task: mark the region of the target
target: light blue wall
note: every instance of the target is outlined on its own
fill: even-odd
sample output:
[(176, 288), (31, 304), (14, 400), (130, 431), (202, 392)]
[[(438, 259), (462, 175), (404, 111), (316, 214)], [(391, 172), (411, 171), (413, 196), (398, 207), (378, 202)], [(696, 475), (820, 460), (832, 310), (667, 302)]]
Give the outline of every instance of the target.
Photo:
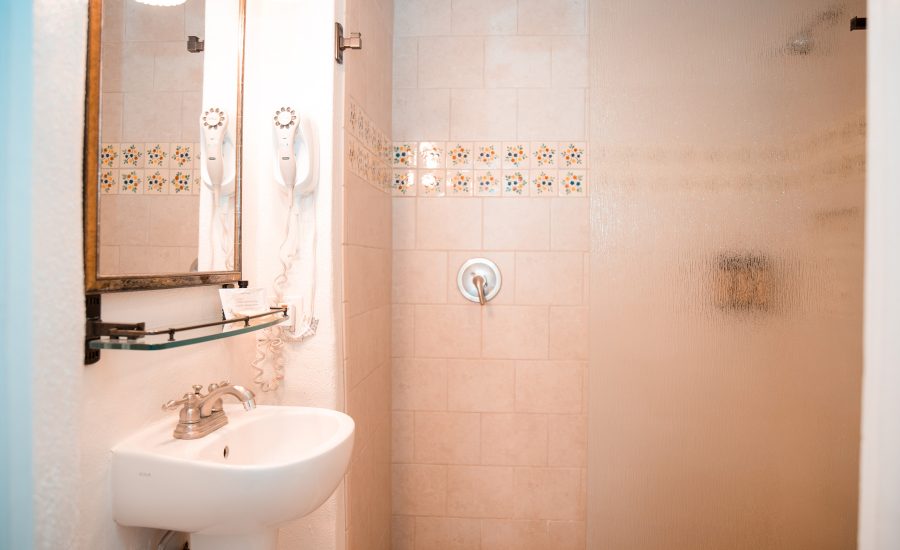
[(31, 378), (32, 369), (30, 300), (31, 296), (31, 207), (32, 79), (32, 2), (24, 0), (0, 0), (0, 121), (0, 225), (0, 351), (0, 550), (26, 550), (33, 547), (32, 473)]

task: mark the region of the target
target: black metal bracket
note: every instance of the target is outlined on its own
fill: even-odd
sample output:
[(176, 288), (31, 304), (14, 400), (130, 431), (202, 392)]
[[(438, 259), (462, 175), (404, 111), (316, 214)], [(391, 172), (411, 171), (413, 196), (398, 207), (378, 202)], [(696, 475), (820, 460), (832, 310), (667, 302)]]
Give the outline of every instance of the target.
[(867, 17), (852, 17), (850, 24), (850, 31), (861, 30), (867, 30)]
[(90, 342), (98, 339), (103, 336), (111, 336), (115, 331), (124, 330), (144, 331), (145, 323), (106, 323), (101, 320), (101, 294), (97, 293), (85, 294), (86, 312), (85, 340), (84, 357), (84, 364), (87, 365), (97, 363), (100, 359), (100, 350), (90, 349)]

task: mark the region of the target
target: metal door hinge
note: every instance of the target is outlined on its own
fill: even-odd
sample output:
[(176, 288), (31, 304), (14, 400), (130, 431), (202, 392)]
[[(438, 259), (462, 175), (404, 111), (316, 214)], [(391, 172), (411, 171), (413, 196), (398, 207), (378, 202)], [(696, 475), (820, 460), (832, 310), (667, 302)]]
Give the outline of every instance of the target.
[(343, 64), (343, 51), (347, 49), (357, 50), (362, 49), (362, 40), (361, 33), (350, 33), (345, 37), (342, 24), (335, 22), (335, 61), (339, 64)]

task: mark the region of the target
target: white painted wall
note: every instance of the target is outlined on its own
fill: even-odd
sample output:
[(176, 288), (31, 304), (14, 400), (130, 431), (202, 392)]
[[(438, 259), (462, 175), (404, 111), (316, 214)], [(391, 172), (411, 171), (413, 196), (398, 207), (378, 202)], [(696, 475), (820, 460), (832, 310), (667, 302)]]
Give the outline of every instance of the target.
[[(81, 247), (81, 180), (84, 68), (81, 62), (85, 52), (87, 0), (35, 0), (35, 127), (42, 130), (35, 137), (34, 151), (54, 150), (54, 161), (34, 159), (34, 250), (34, 305), (36, 309), (34, 346), (35, 436), (34, 446), (36, 548), (110, 550), (155, 548), (158, 531), (118, 527), (110, 515), (109, 450), (119, 439), (164, 416), (159, 404), (184, 393), (193, 383), (205, 383), (227, 377), (238, 383), (251, 384), (249, 366), (255, 340), (249, 336), (162, 352), (105, 351), (99, 363), (86, 367), (82, 364), (84, 315)], [(332, 196), (333, 87), (335, 79), (330, 50), (334, 10), (333, 2), (258, 0), (248, 2), (247, 88), (245, 97), (244, 274), (254, 284), (272, 281), (281, 223), (274, 223), (284, 212), (271, 183), (271, 131), (266, 123), (255, 124), (256, 117), (268, 120), (276, 102), (291, 101), (318, 118), (323, 157), (322, 186), (319, 203), (319, 333), (312, 341), (291, 349), (284, 389), (260, 397), (260, 402), (342, 407), (338, 312), (333, 304), (340, 304), (336, 247), (340, 220)], [(145, 321), (151, 326), (214, 317), (220, 311), (215, 287), (104, 295), (103, 316), (106, 320)], [(289, 526), (282, 534), (280, 547), (294, 550), (339, 548), (344, 530), (340, 489), (338, 495), (313, 515)]]
[(34, 155), (32, 167), (33, 296), (34, 319), (33, 344), (33, 408), (35, 493), (34, 498), (35, 528), (35, 548), (48, 549), (72, 548), (78, 528), (79, 485), (78, 466), (80, 426), (78, 408), (82, 393), (82, 357), (84, 318), (82, 260), (82, 227), (81, 200), (84, 64), (72, 62), (85, 57), (87, 0), (34, 0), (34, 11), (34, 117), (33, 151), (53, 151), (51, 162), (39, 152)]
[(900, 547), (900, 285), (900, 217), (897, 212), (900, 201), (900, 78), (900, 4), (894, 0), (870, 0), (868, 14), (868, 154), (865, 305), (865, 349), (859, 535), (859, 550), (892, 550)]

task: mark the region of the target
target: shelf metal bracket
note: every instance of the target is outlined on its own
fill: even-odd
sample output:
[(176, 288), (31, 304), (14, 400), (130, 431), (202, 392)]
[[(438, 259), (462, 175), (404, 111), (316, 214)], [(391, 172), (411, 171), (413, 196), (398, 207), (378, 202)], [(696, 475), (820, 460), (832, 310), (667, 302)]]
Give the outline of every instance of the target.
[(358, 50), (362, 49), (362, 37), (360, 32), (348, 33), (345, 38), (343, 26), (337, 22), (335, 24), (335, 61), (339, 64), (343, 64), (343, 53), (345, 49)]
[(106, 323), (101, 320), (101, 294), (97, 293), (90, 293), (85, 295), (86, 309), (85, 343), (84, 354), (84, 365), (96, 364), (100, 359), (100, 350), (90, 348), (90, 342), (99, 339), (103, 336), (110, 336), (114, 330), (128, 330), (143, 331), (145, 328), (145, 323)]

